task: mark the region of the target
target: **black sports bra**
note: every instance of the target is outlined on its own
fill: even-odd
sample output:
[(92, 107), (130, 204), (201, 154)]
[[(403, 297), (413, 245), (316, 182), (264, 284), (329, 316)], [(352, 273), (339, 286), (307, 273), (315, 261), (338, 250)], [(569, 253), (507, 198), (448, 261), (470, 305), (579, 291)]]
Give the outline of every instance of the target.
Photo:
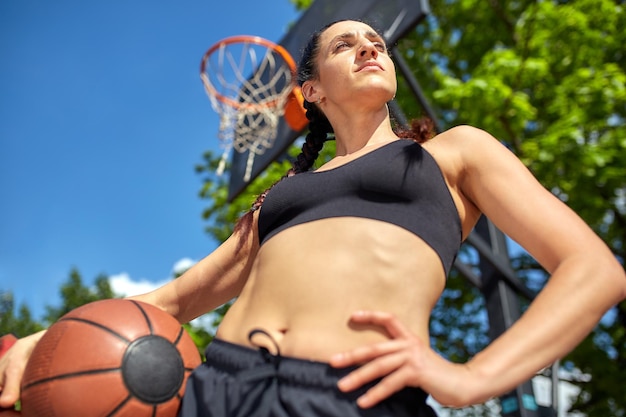
[(422, 146), (410, 140), (400, 139), (384, 145), (336, 168), (323, 171), (302, 173), (283, 179), (272, 188), (266, 197), (261, 209), (258, 225), (261, 245), (282, 231), (296, 225), (317, 220), (335, 217), (359, 217), (384, 221), (405, 228), (425, 241), (439, 255), (447, 276), (460, 247), (462, 238), (461, 222), (457, 209), (437, 163)]

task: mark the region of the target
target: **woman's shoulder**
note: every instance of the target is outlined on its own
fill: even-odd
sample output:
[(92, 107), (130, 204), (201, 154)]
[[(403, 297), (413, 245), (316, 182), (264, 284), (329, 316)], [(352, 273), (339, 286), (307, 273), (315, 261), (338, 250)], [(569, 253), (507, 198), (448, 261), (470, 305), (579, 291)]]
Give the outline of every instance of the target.
[(468, 150), (480, 145), (478, 143), (486, 132), (477, 128), (467, 125), (461, 125), (449, 129), (438, 134), (429, 140), (423, 143), (422, 146), (435, 160), (450, 183), (454, 183), (463, 170), (466, 165), (467, 161)]
[(490, 146), (491, 144), (500, 143), (497, 139), (485, 130), (469, 125), (458, 125), (442, 132), (438, 134), (432, 139), (427, 141), (425, 145), (435, 144), (435, 146), (444, 148), (451, 147), (458, 152), (461, 152), (469, 148), (476, 146)]
[(422, 144), (423, 148), (433, 157), (444, 177), (459, 212), (463, 224), (464, 238), (474, 226), (480, 214), (480, 210), (475, 205), (465, 194), (464, 187), (471, 167), (474, 163), (472, 154), (478, 154), (486, 145), (485, 144), (495, 140), (486, 131), (467, 125), (454, 127), (439, 134)]
[(511, 153), (499, 140), (485, 130), (469, 125), (459, 125), (440, 133), (430, 140), (424, 143), (423, 146), (436, 159), (442, 170), (446, 170), (448, 175), (460, 175), (472, 167), (489, 165), (490, 161), (495, 158), (499, 158), (502, 152)]

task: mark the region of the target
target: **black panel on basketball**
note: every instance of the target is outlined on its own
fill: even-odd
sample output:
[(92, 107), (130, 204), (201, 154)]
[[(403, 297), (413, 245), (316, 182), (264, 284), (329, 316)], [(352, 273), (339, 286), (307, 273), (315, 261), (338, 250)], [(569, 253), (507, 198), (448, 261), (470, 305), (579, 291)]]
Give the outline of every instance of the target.
[(161, 403), (171, 398), (179, 391), (184, 379), (184, 372), (183, 361), (177, 349), (172, 343), (160, 336), (146, 336), (132, 342), (126, 350), (122, 365), (122, 374), (125, 383), (130, 392), (138, 398), (148, 403)]

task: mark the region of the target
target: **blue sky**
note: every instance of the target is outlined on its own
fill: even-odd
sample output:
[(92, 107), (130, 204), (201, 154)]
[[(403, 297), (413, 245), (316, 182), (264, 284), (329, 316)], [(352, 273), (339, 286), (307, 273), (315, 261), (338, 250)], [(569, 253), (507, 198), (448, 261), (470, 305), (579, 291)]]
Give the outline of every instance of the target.
[(94, 1), (72, 0), (4, 0), (0, 2), (0, 222), (0, 291), (13, 291), (18, 304), (26, 304), (39, 319), (45, 305), (57, 305), (59, 288), (75, 266), (89, 285), (100, 273), (115, 277), (119, 285), (152, 284), (168, 281), (176, 264), (200, 260), (217, 246), (205, 232), (201, 212), (208, 202), (198, 199), (202, 179), (193, 171), (204, 150), (216, 147), (217, 118), (205, 94), (197, 72), (203, 52), (221, 37), (252, 33), (278, 42), (299, 15), (288, 0), (259, 1), (255, 0), (224, 1), (204, 0), (169, 1), (125, 0)]

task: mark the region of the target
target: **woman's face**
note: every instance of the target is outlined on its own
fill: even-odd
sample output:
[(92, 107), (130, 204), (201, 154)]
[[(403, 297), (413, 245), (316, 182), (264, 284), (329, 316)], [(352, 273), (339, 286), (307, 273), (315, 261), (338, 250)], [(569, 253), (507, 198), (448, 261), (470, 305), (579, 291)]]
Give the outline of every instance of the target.
[(329, 104), (333, 103), (339, 106), (352, 101), (362, 104), (370, 102), (377, 105), (381, 105), (392, 99), (396, 92), (397, 84), (395, 68), (387, 50), (384, 40), (369, 26), (363, 23), (354, 21), (343, 21), (330, 26), (320, 37), (320, 44), (319, 53), (316, 59), (318, 66), (318, 79), (307, 81), (313, 83), (314, 89), (307, 91), (303, 84), (305, 94), (312, 92), (314, 96), (306, 98), (309, 102), (321, 99), (324, 104)]

